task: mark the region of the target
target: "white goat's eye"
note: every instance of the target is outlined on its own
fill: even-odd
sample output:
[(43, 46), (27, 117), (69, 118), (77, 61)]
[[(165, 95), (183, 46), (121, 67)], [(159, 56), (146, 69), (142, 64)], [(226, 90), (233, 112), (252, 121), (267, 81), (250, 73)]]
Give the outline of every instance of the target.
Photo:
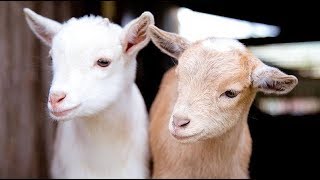
[(239, 93), (238, 91), (232, 90), (228, 90), (222, 94), (228, 97), (228, 98), (232, 98), (236, 97)]
[(100, 67), (105, 67), (109, 66), (111, 62), (109, 60), (101, 58), (101, 59), (98, 60), (97, 63)]

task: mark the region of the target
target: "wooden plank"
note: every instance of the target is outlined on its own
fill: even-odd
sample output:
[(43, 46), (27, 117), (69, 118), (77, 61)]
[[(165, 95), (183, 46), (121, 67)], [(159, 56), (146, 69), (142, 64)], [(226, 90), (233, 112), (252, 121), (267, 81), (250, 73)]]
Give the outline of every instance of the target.
[[(26, 23), (23, 12), (23, 8), (27, 7), (42, 15), (59, 21), (63, 21), (72, 17), (74, 3), (65, 1), (61, 2), (47, 1), (38, 2), (34, 1), (1, 1), (0, 4), (0, 71), (0, 100), (1, 104), (0, 109), (0, 178), (49, 178), (49, 173), (50, 161), (52, 157), (52, 152), (56, 125), (49, 117), (47, 113), (47, 99), (51, 78), (51, 63), (48, 57), (49, 48), (40, 42), (32, 32)], [(81, 7), (82, 3), (77, 2), (77, 12)]]

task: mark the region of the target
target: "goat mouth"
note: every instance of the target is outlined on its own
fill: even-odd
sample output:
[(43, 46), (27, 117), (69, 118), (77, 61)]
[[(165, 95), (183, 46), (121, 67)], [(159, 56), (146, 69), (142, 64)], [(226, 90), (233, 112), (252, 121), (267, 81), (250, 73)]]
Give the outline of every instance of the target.
[(201, 135), (202, 131), (201, 132), (193, 134), (193, 135), (184, 136), (178, 135), (175, 133), (171, 133), (173, 137), (180, 141), (182, 141), (197, 137)]
[(79, 105), (75, 106), (75, 107), (60, 111), (50, 111), (52, 115), (54, 115), (56, 117), (62, 117), (67, 115), (72, 111), (78, 108), (80, 105)]

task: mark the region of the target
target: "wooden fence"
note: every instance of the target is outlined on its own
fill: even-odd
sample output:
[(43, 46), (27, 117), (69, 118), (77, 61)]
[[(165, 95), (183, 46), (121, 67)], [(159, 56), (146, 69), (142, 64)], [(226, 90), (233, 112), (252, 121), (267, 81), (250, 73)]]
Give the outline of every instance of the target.
[(51, 79), (50, 61), (48, 57), (48, 48), (39, 41), (33, 34), (26, 23), (23, 12), (23, 8), (27, 7), (46, 17), (52, 18), (58, 21), (63, 21), (80, 12), (81, 6), (81, 2), (57, 2), (51, 1), (47, 2), (17, 1), (0, 1), (0, 104), (0, 178), (31, 178), (48, 177), (48, 169), (52, 151), (55, 129), (56, 124), (49, 118), (46, 108), (47, 94)]

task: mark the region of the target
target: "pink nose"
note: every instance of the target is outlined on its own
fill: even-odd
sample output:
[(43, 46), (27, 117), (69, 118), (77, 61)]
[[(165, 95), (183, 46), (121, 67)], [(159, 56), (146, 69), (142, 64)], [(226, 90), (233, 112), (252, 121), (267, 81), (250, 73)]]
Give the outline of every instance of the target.
[(186, 118), (183, 118), (177, 117), (173, 115), (173, 124), (175, 127), (184, 128), (182, 127), (187, 127), (187, 126), (190, 122), (190, 120)]
[(51, 93), (49, 97), (49, 103), (54, 107), (56, 106), (64, 100), (66, 96), (66, 93), (62, 92), (53, 92), (55, 93)]

